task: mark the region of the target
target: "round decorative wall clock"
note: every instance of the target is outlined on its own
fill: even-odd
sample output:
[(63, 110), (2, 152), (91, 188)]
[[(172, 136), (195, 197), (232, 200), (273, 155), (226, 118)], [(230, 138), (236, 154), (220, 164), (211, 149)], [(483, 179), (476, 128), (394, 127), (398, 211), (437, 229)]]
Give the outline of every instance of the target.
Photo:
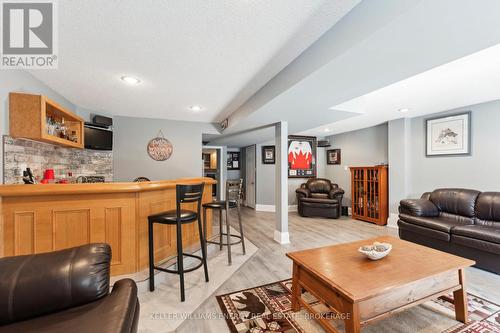
[(148, 154), (153, 160), (158, 161), (163, 161), (168, 160), (171, 156), (173, 152), (173, 146), (170, 141), (164, 138), (162, 131), (160, 129), (158, 136), (152, 139), (148, 142), (147, 149)]

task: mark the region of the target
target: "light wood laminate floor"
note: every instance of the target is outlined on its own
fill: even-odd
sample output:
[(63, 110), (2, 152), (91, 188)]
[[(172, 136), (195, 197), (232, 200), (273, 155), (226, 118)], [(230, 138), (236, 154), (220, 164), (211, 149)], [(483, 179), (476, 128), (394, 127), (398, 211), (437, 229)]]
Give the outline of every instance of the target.
[[(275, 214), (256, 211), (246, 208), (242, 210), (243, 216), (245, 236), (259, 248), (256, 254), (249, 260), (195, 311), (193, 318), (187, 320), (178, 328), (177, 332), (188, 333), (200, 332), (207, 333), (211, 332), (218, 333), (229, 332), (224, 319), (199, 319), (217, 317), (221, 312), (217, 303), (215, 296), (280, 280), (290, 278), (292, 265), (290, 260), (284, 256), (286, 252), (354, 241), (387, 234), (397, 236), (397, 229), (385, 227), (346, 218), (336, 219), (312, 218), (303, 218), (294, 213), (289, 214), (289, 228), (291, 244), (281, 245), (273, 241), (274, 223)], [(468, 291), (500, 304), (500, 276), (477, 269), (472, 268), (467, 270), (468, 286)], [(237, 221), (233, 216), (232, 221)]]

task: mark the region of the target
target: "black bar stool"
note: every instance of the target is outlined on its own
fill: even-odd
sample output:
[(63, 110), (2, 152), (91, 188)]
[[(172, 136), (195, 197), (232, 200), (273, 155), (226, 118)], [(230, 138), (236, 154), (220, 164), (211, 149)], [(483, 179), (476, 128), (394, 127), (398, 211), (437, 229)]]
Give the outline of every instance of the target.
[[(227, 246), (228, 250), (228, 264), (232, 265), (231, 252), (231, 245), (235, 245), (241, 243), (242, 245), (243, 254), (246, 254), (242, 224), (241, 218), (240, 205), (242, 194), (242, 189), (243, 179), (231, 180), (226, 181), (226, 200), (222, 201), (215, 201), (203, 204), (204, 222), (203, 221), (204, 226), (205, 236), (206, 238), (207, 222), (206, 213), (208, 208), (209, 209), (219, 210), (219, 242), (214, 241), (210, 241), (205, 238), (205, 247), (207, 243), (220, 245), (220, 250), (222, 250), (223, 246)], [(228, 211), (233, 208), (237, 209), (239, 225), (239, 235), (233, 234), (230, 233), (230, 225)], [(226, 220), (226, 233), (223, 232), (222, 220), (222, 211), (225, 210)], [(240, 239), (234, 242), (231, 241), (231, 236)], [(226, 243), (223, 242), (223, 236), (226, 236)], [(204, 253), (207, 253), (206, 248)]]
[[(169, 273), (179, 274), (180, 278), (181, 302), (185, 301), (184, 273), (190, 272), (204, 266), (205, 278), (207, 283), (209, 280), (207, 262), (205, 238), (203, 234), (201, 219), (201, 206), (204, 184), (182, 185), (178, 184), (176, 187), (176, 210), (171, 210), (153, 215), (148, 216), (149, 242), (149, 281), (150, 291), (154, 291), (154, 269)], [(177, 244), (177, 270), (173, 270), (160, 267), (154, 265), (154, 242), (153, 227), (154, 223), (172, 225), (176, 225)], [(198, 220), (199, 235), (202, 255), (201, 257), (183, 252), (182, 241), (182, 225), (194, 222)], [(201, 261), (199, 264), (189, 269), (184, 269), (183, 264), (183, 256), (195, 258)], [(197, 211), (181, 209), (181, 204), (186, 203), (191, 203), (197, 201)]]

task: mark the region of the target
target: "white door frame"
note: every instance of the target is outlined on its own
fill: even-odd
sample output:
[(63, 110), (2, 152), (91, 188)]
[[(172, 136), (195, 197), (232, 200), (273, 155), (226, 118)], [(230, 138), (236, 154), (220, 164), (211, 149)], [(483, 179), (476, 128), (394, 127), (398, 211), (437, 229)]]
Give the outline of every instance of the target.
[[(251, 145), (246, 147), (245, 148), (245, 180), (246, 178), (245, 187), (246, 191), (245, 196), (246, 205), (254, 209), (256, 208), (257, 200), (257, 193), (256, 189), (257, 179), (257, 145)], [(251, 147), (253, 147), (255, 152), (254, 161), (253, 172), (254, 170), (254, 182), (253, 186), (254, 190), (254, 198), (253, 203), (254, 201), (254, 206), (248, 205), (248, 200), (246, 200), (249, 186), (248, 177), (249, 171), (247, 167), (248, 159), (247, 149)]]
[(219, 151), (221, 159), (220, 157), (217, 162), (218, 164), (218, 169), (220, 174), (219, 195), (220, 200), (224, 200), (225, 198), (225, 184), (226, 176), (227, 154), (227, 150), (225, 146), (202, 146), (202, 150), (205, 149), (215, 149)]

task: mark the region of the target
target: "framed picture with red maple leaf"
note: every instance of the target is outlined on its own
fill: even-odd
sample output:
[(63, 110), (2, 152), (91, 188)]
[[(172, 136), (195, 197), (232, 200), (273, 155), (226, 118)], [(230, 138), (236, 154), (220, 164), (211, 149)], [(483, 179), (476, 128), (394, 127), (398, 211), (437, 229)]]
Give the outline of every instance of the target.
[(288, 178), (315, 178), (317, 173), (316, 159), (317, 141), (316, 137), (306, 136), (288, 136)]

